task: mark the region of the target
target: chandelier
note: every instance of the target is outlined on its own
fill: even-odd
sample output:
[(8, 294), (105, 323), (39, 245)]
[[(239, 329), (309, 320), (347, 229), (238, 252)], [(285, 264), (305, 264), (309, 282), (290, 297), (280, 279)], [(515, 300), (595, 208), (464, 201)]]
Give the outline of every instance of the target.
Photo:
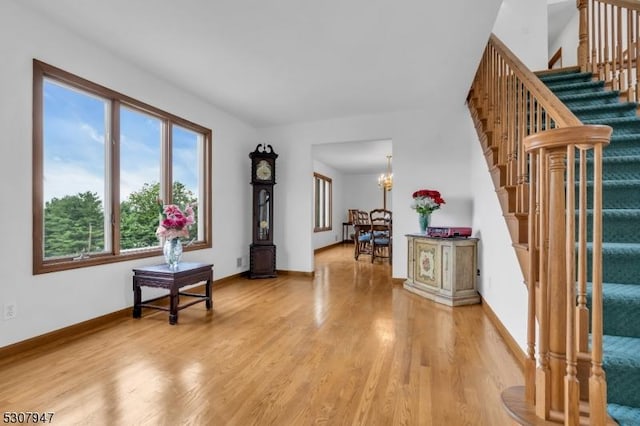
[(378, 186), (383, 189), (387, 191), (391, 191), (393, 184), (393, 175), (391, 171), (391, 160), (392, 156), (388, 154), (387, 158), (387, 168), (386, 173), (381, 174), (378, 178)]

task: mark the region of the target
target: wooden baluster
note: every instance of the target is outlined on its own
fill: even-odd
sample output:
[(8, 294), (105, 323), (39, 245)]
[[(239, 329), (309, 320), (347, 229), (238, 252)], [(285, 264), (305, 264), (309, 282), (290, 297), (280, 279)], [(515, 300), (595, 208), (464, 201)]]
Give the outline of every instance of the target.
[(607, 391), (605, 374), (602, 365), (603, 324), (602, 281), (602, 144), (596, 144), (594, 148), (593, 197), (593, 226), (592, 275), (592, 328), (591, 375), (589, 379), (589, 403), (591, 424), (604, 426), (606, 418)]
[(609, 22), (609, 17), (608, 19), (609, 11), (609, 5), (604, 3), (604, 66), (604, 70), (605, 76), (604, 80), (608, 82), (612, 80), (611, 71), (611, 66), (609, 48), (610, 43)]
[[(517, 192), (518, 181), (516, 171), (516, 152), (515, 143), (516, 139), (515, 135), (516, 127), (516, 102), (515, 75), (511, 72), (509, 76), (509, 126), (507, 136), (509, 140), (509, 157), (508, 172), (510, 184), (515, 186)], [(516, 212), (519, 210), (516, 204)]]
[(483, 56), (482, 65), (482, 111), (481, 118), (485, 118), (488, 110), (488, 75), (487, 69), (488, 65), (488, 60), (492, 47), (488, 46)]
[(580, 150), (579, 177), (579, 210), (578, 225), (578, 267), (577, 271), (578, 279), (578, 295), (577, 300), (578, 306), (576, 315), (578, 327), (578, 350), (584, 353), (588, 353), (589, 311), (587, 305), (587, 265), (586, 261), (587, 235), (587, 219), (586, 215), (587, 205), (587, 188), (586, 151)]
[[(502, 147), (505, 147), (506, 140), (505, 136), (506, 126), (508, 122), (507, 106), (501, 105), (502, 111), (500, 119), (500, 127), (496, 131), (496, 138), (499, 140)], [(502, 103), (504, 104), (507, 98), (506, 93), (507, 84), (505, 72), (506, 71), (504, 61), (500, 56), (499, 58), (499, 65), (498, 72), (500, 75), (500, 98)]]
[(618, 90), (623, 93), (625, 89), (624, 63), (623, 52), (623, 46), (622, 13), (622, 8), (616, 5), (616, 19), (617, 23), (616, 30), (617, 41), (616, 44), (617, 54), (616, 54), (618, 61), (616, 68), (618, 70), (618, 74), (617, 78), (618, 82)]
[(491, 132), (493, 123), (492, 122), (492, 106), (493, 102), (492, 98), (493, 94), (492, 89), (492, 77), (493, 79), (492, 70), (492, 61), (495, 54), (495, 50), (491, 49), (487, 58), (487, 70), (486, 68), (487, 76), (486, 84), (487, 96), (487, 100), (485, 118), (486, 118), (487, 128), (486, 130)]
[(540, 132), (544, 130), (549, 130), (542, 127), (542, 117), (543, 109), (541, 104), (537, 101), (536, 102), (537, 106), (536, 111), (536, 128), (535, 132)]
[(536, 390), (535, 386), (536, 376), (535, 346), (536, 332), (536, 289), (538, 257), (538, 237), (535, 225), (539, 216), (538, 187), (537, 169), (538, 157), (535, 152), (531, 152), (528, 156), (530, 165), (529, 176), (529, 181), (535, 183), (530, 187), (529, 194), (528, 233), (528, 240), (529, 248), (528, 252), (529, 264), (527, 275), (528, 301), (527, 342), (527, 358), (525, 362), (525, 398), (531, 405), (535, 404), (535, 400)]
[(538, 354), (538, 366), (536, 372), (536, 416), (547, 420), (550, 410), (551, 396), (551, 389), (549, 359), (549, 304), (547, 264), (548, 256), (547, 251), (549, 234), (547, 225), (548, 215), (547, 208), (548, 204), (547, 179), (548, 173), (546, 157), (546, 151), (543, 147), (538, 154), (538, 200), (540, 206), (539, 223), (539, 256), (538, 269), (540, 300), (540, 306)]
[(622, 45), (620, 26), (620, 8), (617, 6), (613, 6), (613, 12), (611, 16), (613, 22), (611, 26), (613, 30), (613, 62), (613, 90), (622, 90), (622, 87), (620, 85), (620, 58), (622, 54)]
[(586, 0), (578, 0), (577, 4), (579, 15), (579, 39), (577, 55), (578, 57), (578, 65), (583, 72), (589, 70), (588, 57), (588, 40), (589, 36), (588, 13), (588, 5)]
[(580, 416), (579, 411), (580, 389), (577, 373), (577, 361), (575, 331), (575, 282), (575, 161), (575, 146), (572, 144), (567, 147), (566, 162), (567, 166), (566, 179), (566, 237), (565, 241), (566, 263), (565, 267), (566, 275), (566, 350), (566, 373), (564, 381), (564, 405), (565, 425), (578, 426)]
[(604, 72), (603, 45), (602, 16), (602, 4), (593, 0), (593, 7), (595, 8), (596, 12), (594, 16), (595, 17), (597, 37), (596, 39), (597, 41), (596, 60), (598, 77), (601, 81), (605, 79)]
[[(519, 80), (517, 84), (518, 96), (518, 117), (517, 115), (518, 128), (516, 135), (517, 144), (516, 147), (516, 153), (518, 160), (518, 177), (521, 184), (521, 194), (520, 192), (521, 208), (521, 212), (528, 212), (529, 206), (531, 206), (528, 193), (529, 189), (529, 186), (527, 178), (527, 156), (525, 153), (523, 145), (525, 130), (523, 123), (525, 115), (526, 101), (524, 85)], [(533, 244), (533, 240), (528, 239), (529, 244)]]
[(591, 50), (590, 65), (588, 68), (592, 73), (595, 73), (597, 68), (597, 39), (598, 33), (596, 25), (597, 21), (596, 19), (595, 0), (591, 0), (588, 7), (589, 15), (591, 22), (591, 31), (588, 39), (590, 46)]
[(635, 48), (633, 57), (635, 65), (635, 95), (634, 102), (640, 100), (640, 92), (639, 94), (640, 86), (640, 69), (638, 61), (640, 56), (640, 35), (638, 34), (640, 31), (640, 15), (638, 11), (634, 11), (635, 19), (635, 29), (633, 33), (635, 38)]
[(632, 64), (631, 60), (633, 55), (633, 48), (632, 37), (633, 23), (631, 14), (631, 10), (625, 9), (626, 13), (627, 23), (627, 44), (626, 42), (627, 50), (627, 67), (625, 79), (625, 90), (628, 101), (634, 101), (631, 79), (632, 73)]

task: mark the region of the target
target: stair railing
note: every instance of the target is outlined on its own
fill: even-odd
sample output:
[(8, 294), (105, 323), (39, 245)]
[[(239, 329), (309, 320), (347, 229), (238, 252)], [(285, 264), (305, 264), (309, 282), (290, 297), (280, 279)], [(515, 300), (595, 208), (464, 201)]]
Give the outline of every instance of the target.
[[(470, 91), (468, 103), (490, 169), (499, 171), (500, 177), (494, 183), (507, 189), (511, 200), (502, 204), (505, 215), (515, 213), (525, 218), (527, 223), (527, 261), (521, 264), (528, 291), (527, 351), (524, 363), (525, 385), (522, 398), (511, 406), (507, 397), (503, 397), (507, 410), (517, 419), (525, 419), (527, 415), (517, 412), (526, 406), (538, 418), (574, 425), (580, 420), (580, 400), (590, 400), (590, 418), (595, 419), (606, 418), (606, 384), (602, 367), (601, 181), (602, 146), (610, 141), (611, 128), (606, 126), (585, 126), (495, 35), (491, 35)], [(587, 223), (587, 188), (592, 191), (592, 257), (593, 306), (591, 314), (586, 307)], [(587, 176), (587, 151), (593, 151), (593, 176)], [(591, 351), (587, 348), (590, 322), (592, 336)], [(590, 368), (580, 368), (580, 362), (591, 364)], [(579, 228), (577, 239), (575, 233), (576, 214)], [(579, 190), (578, 205), (575, 199), (575, 186)], [(576, 164), (578, 172), (576, 177), (575, 169), (567, 164)]]
[(630, 101), (638, 101), (640, 91), (638, 66), (638, 58), (640, 54), (640, 3), (636, 0), (578, 0), (579, 20), (579, 31), (578, 64), (582, 70), (591, 72), (601, 80), (605, 81), (614, 90), (618, 90)]

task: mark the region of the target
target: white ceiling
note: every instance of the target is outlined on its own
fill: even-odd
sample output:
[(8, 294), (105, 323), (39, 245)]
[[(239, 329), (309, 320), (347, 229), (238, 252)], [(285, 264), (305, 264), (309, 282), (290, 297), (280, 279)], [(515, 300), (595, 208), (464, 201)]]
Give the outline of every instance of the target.
[[(14, 0), (95, 44), (257, 127), (263, 127), (358, 115), (427, 108), (441, 108), (443, 104), (463, 102), (490, 27), (495, 19), (500, 0), (432, 2), (421, 0), (162, 0)], [(313, 150), (319, 160), (346, 173), (378, 173), (385, 170), (390, 141), (368, 141), (366, 150), (360, 143), (333, 144)]]
[(439, 81), (428, 76), (434, 60), (426, 51), (429, 41), (442, 25), (433, 2), (413, 0), (191, 0), (180, 1), (158, 0), (14, 0), (37, 11), (86, 38), (188, 90), (256, 126), (266, 126), (363, 114), (422, 108), (429, 104), (430, 94), (442, 88)]
[(351, 142), (319, 144), (313, 146), (312, 154), (314, 159), (326, 164), (343, 173), (350, 174), (377, 174), (386, 171), (387, 156), (392, 155), (392, 140), (378, 140), (376, 141), (355, 141)]

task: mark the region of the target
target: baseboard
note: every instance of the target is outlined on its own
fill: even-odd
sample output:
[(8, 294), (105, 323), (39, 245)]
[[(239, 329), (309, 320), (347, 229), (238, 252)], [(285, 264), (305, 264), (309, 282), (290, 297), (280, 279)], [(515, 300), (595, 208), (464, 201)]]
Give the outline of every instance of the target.
[(108, 314), (85, 321), (62, 328), (37, 336), (0, 348), (0, 359), (5, 360), (22, 352), (53, 343), (59, 343), (77, 338), (94, 331), (102, 327), (115, 321), (132, 315), (132, 307), (128, 307)]
[(335, 247), (343, 244), (342, 240), (338, 242), (336, 242), (327, 246), (322, 247), (315, 249), (314, 250), (314, 254), (316, 254), (323, 251), (331, 249)]
[(481, 295), (481, 305), (484, 312), (495, 327), (510, 351), (516, 359), (522, 372), (524, 373), (526, 360), (527, 358), (526, 354), (515, 340), (483, 297)]
[[(2, 347), (0, 347), (0, 360), (5, 360), (17, 354), (52, 343), (58, 343), (71, 340), (92, 332), (117, 320), (131, 317), (133, 306), (130, 306), (123, 309), (62, 328)], [(242, 277), (243, 273), (238, 273), (218, 280), (214, 280), (212, 284), (212, 288), (217, 288), (228, 284)], [(204, 284), (200, 284), (188, 289), (203, 292), (205, 292)], [(4, 363), (0, 361), (0, 366)], [(168, 297), (166, 302), (168, 305)]]

